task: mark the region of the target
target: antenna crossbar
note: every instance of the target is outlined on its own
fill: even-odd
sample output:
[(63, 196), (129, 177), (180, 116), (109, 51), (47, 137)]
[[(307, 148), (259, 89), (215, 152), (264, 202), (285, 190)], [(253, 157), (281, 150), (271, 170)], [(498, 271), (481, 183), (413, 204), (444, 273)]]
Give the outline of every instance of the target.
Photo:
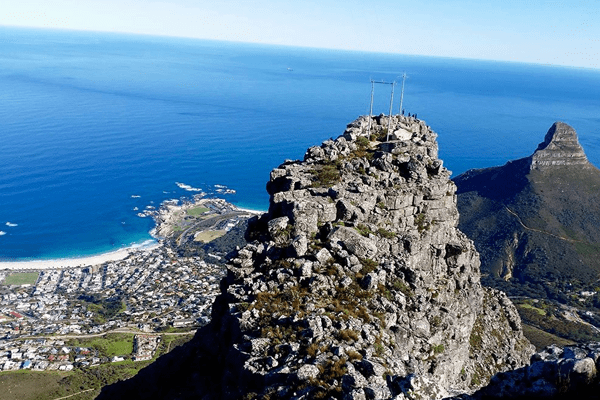
[(395, 80), (391, 82), (387, 82), (383, 80), (378, 81), (371, 79), (371, 95), (369, 116), (369, 120), (368, 135), (370, 136), (373, 112), (374, 87), (375, 84), (391, 85), (390, 107), (389, 112), (388, 125), (387, 136), (386, 141), (389, 141), (389, 138), (391, 126), (391, 122), (393, 103), (394, 89), (396, 84)]

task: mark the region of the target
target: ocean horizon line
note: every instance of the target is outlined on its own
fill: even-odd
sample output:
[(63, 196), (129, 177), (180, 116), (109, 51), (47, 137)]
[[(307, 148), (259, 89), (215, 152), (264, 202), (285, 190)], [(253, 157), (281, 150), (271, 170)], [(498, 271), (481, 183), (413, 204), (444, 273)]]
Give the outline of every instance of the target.
[(18, 30), (42, 31), (52, 33), (74, 34), (103, 35), (110, 37), (121, 37), (160, 41), (176, 40), (181, 41), (199, 42), (260, 47), (270, 47), (297, 50), (349, 53), (355, 55), (370, 55), (416, 57), (454, 61), (493, 63), (500, 63), (519, 66), (535, 66), (540, 67), (573, 69), (600, 72), (600, 67), (559, 63), (553, 64), (547, 61), (519, 61), (509, 58), (503, 59), (472, 57), (464, 55), (440, 55), (417, 53), (403, 53), (399, 52), (339, 47), (317, 47), (313, 45), (285, 44), (274, 42), (258, 42), (190, 36), (161, 34), (144, 32), (100, 30), (60, 27), (53, 27), (0, 24), (0, 28)]
[[(600, 165), (600, 147), (597, 140), (600, 74), (479, 62), (387, 54), (375, 57), (353, 52), (332, 52), (278, 47), (229, 45), (205, 39), (185, 41), (67, 33), (40, 34), (37, 30), (0, 28), (9, 40), (2, 42), (2, 97), (6, 100), (0, 113), (5, 141), (0, 152), (0, 185), (3, 189), (0, 207), (0, 263), (87, 257), (113, 251), (150, 239), (154, 222), (149, 217), (163, 200), (204, 194), (211, 197), (226, 198), (229, 203), (259, 213), (267, 211), (269, 196), (264, 187), (271, 171), (285, 160), (303, 159), (306, 149), (342, 134), (348, 123), (370, 111), (370, 78), (392, 81), (404, 70), (408, 76), (402, 108), (416, 114), (439, 134), (439, 153), (445, 167), (457, 175), (467, 170), (504, 164), (508, 160), (528, 156), (554, 121), (561, 120), (575, 127), (591, 164)], [(388, 113), (391, 101), (389, 89), (377, 88), (373, 101), (373, 114)], [(397, 100), (393, 107), (394, 114), (400, 112)]]

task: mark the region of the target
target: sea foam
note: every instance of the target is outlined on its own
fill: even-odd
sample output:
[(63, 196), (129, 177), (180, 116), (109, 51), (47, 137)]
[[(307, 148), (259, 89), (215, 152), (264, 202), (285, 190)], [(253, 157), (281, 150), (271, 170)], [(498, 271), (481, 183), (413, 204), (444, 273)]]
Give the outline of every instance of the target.
[(178, 187), (187, 191), (194, 192), (202, 192), (202, 189), (198, 188), (195, 188), (189, 185), (183, 183), (177, 182), (175, 182)]
[(17, 227), (18, 225), (19, 224), (8, 222), (6, 222), (6, 226), (11, 227)]

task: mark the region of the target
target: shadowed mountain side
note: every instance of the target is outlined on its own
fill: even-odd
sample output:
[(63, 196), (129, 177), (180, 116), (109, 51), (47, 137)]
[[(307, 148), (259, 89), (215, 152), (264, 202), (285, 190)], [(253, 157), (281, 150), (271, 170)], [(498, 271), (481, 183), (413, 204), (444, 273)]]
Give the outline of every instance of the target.
[(522, 192), (529, 182), (526, 176), (530, 169), (531, 161), (531, 156), (520, 160), (510, 161), (505, 166), (470, 170), (453, 179), (457, 186), (457, 194), (475, 192), (480, 197), (496, 200), (502, 200), (509, 199)]
[(505, 166), (469, 171), (455, 178), (458, 197), (457, 205), (460, 213), (459, 228), (474, 241), (482, 259), (482, 272), (506, 279), (516, 278), (522, 282), (558, 281), (567, 279), (590, 283), (596, 280), (600, 271), (600, 206), (600, 171), (589, 163), (578, 143), (575, 131), (566, 124), (556, 123), (549, 131), (544, 140), (532, 156), (507, 163)]
[[(156, 361), (140, 371), (135, 377), (103, 388), (97, 399), (137, 399), (141, 400), (160, 399), (180, 400), (187, 399), (214, 399), (214, 393), (228, 392), (227, 388), (223, 388), (221, 378), (227, 374), (226, 367), (235, 364), (235, 359), (228, 359), (218, 354), (227, 355), (228, 351), (227, 347), (233, 340), (228, 337), (223, 337), (219, 331), (221, 326), (216, 319), (213, 323), (199, 329), (192, 340), (174, 349), (169, 353), (159, 357)], [(219, 300), (213, 305), (213, 309), (219, 309)], [(213, 340), (218, 337), (222, 340)], [(227, 332), (225, 328), (220, 330)], [(220, 378), (215, 380), (215, 376)]]

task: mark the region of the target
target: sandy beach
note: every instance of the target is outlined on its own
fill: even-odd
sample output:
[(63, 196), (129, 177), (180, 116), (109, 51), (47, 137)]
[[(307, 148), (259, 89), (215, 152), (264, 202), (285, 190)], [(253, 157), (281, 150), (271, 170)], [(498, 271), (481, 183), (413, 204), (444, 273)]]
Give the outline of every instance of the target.
[(269, 211), (267, 211), (257, 210), (245, 208), (235, 207), (235, 209), (240, 211), (247, 212), (252, 214), (261, 215), (267, 212)]
[[(41, 260), (19, 261), (0, 261), (0, 270), (37, 270), (54, 269), (77, 268), (98, 265), (108, 262), (123, 260), (133, 253), (140, 251), (146, 251), (161, 246), (161, 244), (153, 241), (148, 241), (143, 243), (124, 248), (118, 250), (96, 255), (81, 257)], [(207, 202), (222, 202), (237, 211), (258, 215), (262, 214), (266, 211), (242, 208), (229, 204), (224, 199), (201, 199), (196, 201), (179, 205), (172, 204), (173, 200), (166, 201), (161, 205), (160, 209), (151, 214), (157, 223), (150, 233), (153, 237), (165, 237), (164, 233), (161, 234), (160, 227), (169, 227), (172, 220), (176, 219), (181, 212), (191, 208), (204, 205)]]
[(17, 261), (0, 262), (0, 270), (33, 270), (56, 269), (71, 268), (91, 266), (102, 264), (107, 262), (123, 260), (136, 251), (143, 251), (152, 249), (161, 245), (157, 243), (151, 246), (141, 246), (139, 245), (97, 255), (77, 258), (72, 258), (45, 260)]

